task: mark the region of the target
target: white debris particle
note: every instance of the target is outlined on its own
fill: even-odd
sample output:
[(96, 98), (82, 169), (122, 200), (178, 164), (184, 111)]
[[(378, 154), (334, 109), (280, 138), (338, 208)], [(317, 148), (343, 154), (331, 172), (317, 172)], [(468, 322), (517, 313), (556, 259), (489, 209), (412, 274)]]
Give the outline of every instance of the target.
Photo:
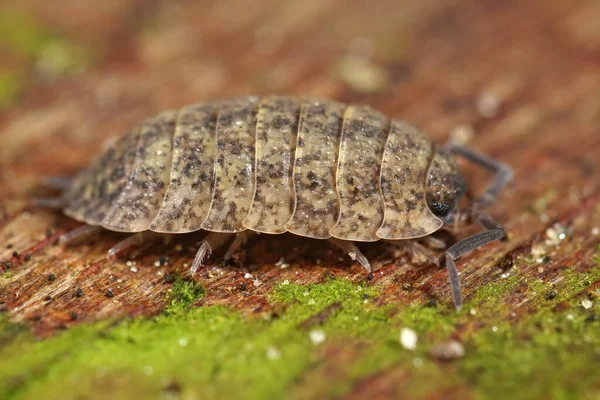
[(159, 271), (158, 273), (157, 271), (157, 275), (159, 276), (162, 276), (163, 274), (163, 273)]
[(286, 279), (280, 283), (282, 284), (280, 285), (289, 285), (290, 283), (291, 282), (287, 279)]
[(153, 370), (152, 366), (148, 365), (147, 365), (143, 367), (143, 373), (146, 375), (151, 375), (153, 371)]
[(313, 305), (315, 304), (315, 300), (313, 299), (311, 299), (308, 301), (308, 305)]
[(262, 283), (259, 279), (256, 279), (253, 281), (253, 285), (256, 287), (260, 286)]
[(245, 279), (251, 279), (253, 276), (249, 273), (245, 273), (244, 278)]
[(138, 272), (138, 268), (135, 266), (131, 266), (130, 269), (130, 271), (134, 272)]
[(183, 347), (187, 346), (188, 342), (188, 339), (183, 337), (178, 339), (178, 344), (182, 347)]
[(289, 264), (285, 262), (284, 258), (283, 257), (279, 259), (279, 260), (275, 265), (280, 267), (282, 269), (288, 268), (289, 266)]
[(531, 253), (534, 257), (538, 258), (545, 255), (546, 252), (544, 247), (538, 244), (537, 244), (533, 246), (532, 245)]
[(498, 113), (500, 106), (500, 102), (499, 98), (495, 95), (491, 93), (483, 93), (478, 99), (476, 105), (477, 110), (482, 117), (490, 118), (494, 117)]
[(355, 321), (358, 321), (359, 319), (358, 315), (357, 317), (356, 315), (354, 318)]
[(545, 242), (549, 246), (557, 246), (560, 242), (566, 238), (567, 232), (567, 228), (558, 223), (556, 223), (551, 227), (547, 229), (545, 233), (547, 238)]
[(323, 343), (326, 339), (326, 335), (324, 331), (322, 330), (310, 330), (309, 335), (310, 339), (313, 344), (316, 345)]
[(160, 150), (157, 150), (156, 153), (156, 155), (160, 155), (159, 156), (163, 154), (164, 153)]
[(497, 326), (493, 326), (492, 329), (493, 332), (497, 332), (498, 330)]
[(117, 281), (117, 283), (122, 283), (123, 281), (123, 280), (119, 278)]
[(356, 252), (349, 252), (348, 254), (350, 258), (354, 261), (356, 261), (357, 257), (357, 256)]
[(464, 356), (465, 352), (463, 345), (459, 342), (455, 340), (451, 340), (446, 342), (435, 345), (431, 348), (429, 353), (430, 357), (443, 361), (448, 361), (460, 358)]
[(308, 296), (310, 293), (307, 291), (303, 292), (304, 297), (305, 296)]
[(471, 316), (472, 315), (476, 315), (477, 311), (476, 309), (472, 308), (471, 308), (469, 312)]
[(129, 268), (130, 267), (133, 265), (133, 262), (131, 261), (127, 261), (126, 264)]
[(543, 267), (539, 267), (538, 270), (539, 273), (543, 273), (544, 272), (544, 268)]
[(510, 273), (503, 273), (501, 276), (501, 278), (505, 278), (504, 279), (510, 276)]
[(475, 132), (472, 126), (467, 124), (461, 124), (456, 126), (452, 129), (450, 133), (450, 137), (453, 143), (460, 145), (466, 145), (471, 142), (474, 136), (475, 136)]
[(600, 235), (600, 228), (598, 227), (594, 227), (593, 229), (592, 227), (591, 233), (593, 236), (597, 236)]
[(568, 314), (566, 317), (568, 318), (566, 319), (573, 320), (574, 318), (575, 317), (571, 314)]
[(160, 261), (156, 260), (158, 261), (155, 261), (154, 266), (156, 267), (160, 267), (161, 265)]
[(418, 337), (415, 331), (409, 328), (402, 328), (400, 334), (400, 342), (402, 346), (403, 347), (408, 350), (412, 351), (416, 349), (417, 341), (418, 341)]
[(267, 350), (267, 358), (273, 360), (279, 359), (281, 358), (281, 354), (279, 350), (275, 347), (274, 346), (270, 346)]
[(585, 300), (582, 300), (581, 304), (585, 309), (589, 309), (592, 308), (593, 304), (593, 302), (592, 301), (588, 299), (583, 299)]

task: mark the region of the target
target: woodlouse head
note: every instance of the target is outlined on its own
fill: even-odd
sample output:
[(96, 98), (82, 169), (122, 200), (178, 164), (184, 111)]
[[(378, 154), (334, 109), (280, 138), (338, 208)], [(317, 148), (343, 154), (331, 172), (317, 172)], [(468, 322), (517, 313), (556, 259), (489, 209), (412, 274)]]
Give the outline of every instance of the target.
[(439, 150), (435, 155), (430, 166), (427, 179), (426, 192), (426, 201), (431, 211), (437, 216), (443, 220), (445, 224), (451, 224), (455, 222), (459, 202), (466, 191), (466, 183), (458, 167), (452, 158)]

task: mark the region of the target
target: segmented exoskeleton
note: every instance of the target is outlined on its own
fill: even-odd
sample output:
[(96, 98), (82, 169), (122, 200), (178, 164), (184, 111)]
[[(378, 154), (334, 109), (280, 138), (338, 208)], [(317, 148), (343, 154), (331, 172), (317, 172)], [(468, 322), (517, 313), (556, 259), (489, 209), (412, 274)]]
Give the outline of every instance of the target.
[(123, 232), (185, 233), (200, 230), (211, 231), (205, 238), (192, 267), (193, 273), (210, 252), (224, 243), (233, 234), (238, 234), (232, 248), (240, 247), (248, 232), (275, 234), (287, 232), (302, 236), (329, 240), (355, 258), (370, 272), (370, 264), (352, 242), (373, 242), (381, 239), (397, 241), (424, 237), (453, 222), (459, 200), (467, 188), (452, 156), (461, 155), (496, 172), (494, 183), (473, 205), (474, 214), (487, 230), (457, 243), (445, 252), (456, 307), (462, 304), (459, 281), (454, 260), (463, 254), (505, 236), (504, 229), (481, 211), (511, 179), (512, 169), (479, 153), (454, 145), (438, 147), (425, 135), (405, 122), (390, 119), (367, 106), (272, 96), (267, 98), (247, 97), (192, 105), (176, 111), (168, 111), (147, 120), (116, 142), (94, 163), (71, 180), (59, 202), (66, 215), (90, 225)]

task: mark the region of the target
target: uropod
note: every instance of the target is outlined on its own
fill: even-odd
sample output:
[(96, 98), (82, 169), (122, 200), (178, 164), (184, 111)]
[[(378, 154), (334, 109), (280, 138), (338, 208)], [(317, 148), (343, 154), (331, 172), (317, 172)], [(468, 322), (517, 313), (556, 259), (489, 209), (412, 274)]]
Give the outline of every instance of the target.
[(62, 241), (68, 241), (100, 227), (113, 231), (137, 233), (108, 251), (113, 253), (149, 231), (176, 234), (205, 230), (209, 232), (202, 241), (191, 268), (193, 275), (212, 251), (232, 241), (226, 257), (241, 247), (250, 233), (278, 234), (289, 232), (296, 235), (327, 240), (344, 251), (370, 272), (370, 264), (354, 243), (383, 240), (402, 245), (413, 243), (456, 221), (459, 200), (466, 190), (466, 184), (454, 160), (454, 156), (461, 156), (495, 173), (492, 183), (483, 194), (472, 202), (469, 213), (485, 230), (463, 239), (444, 251), (455, 307), (461, 308), (462, 298), (455, 260), (470, 251), (505, 237), (504, 228), (483, 211), (512, 179), (512, 168), (482, 154), (453, 143), (438, 147), (424, 134), (405, 122), (388, 118), (368, 106), (282, 96), (236, 98), (192, 105), (147, 119), (113, 144), (93, 163), (68, 180), (50, 180), (63, 190), (59, 198), (39, 200), (37, 204), (58, 207), (68, 216), (87, 224), (65, 235)]

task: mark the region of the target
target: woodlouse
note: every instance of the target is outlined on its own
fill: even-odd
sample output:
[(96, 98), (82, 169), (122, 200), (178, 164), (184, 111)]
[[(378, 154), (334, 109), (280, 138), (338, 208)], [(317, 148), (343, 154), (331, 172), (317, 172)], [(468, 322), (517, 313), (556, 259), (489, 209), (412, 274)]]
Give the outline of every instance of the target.
[[(202, 229), (210, 232), (203, 241), (192, 266), (192, 274), (201, 265), (204, 258), (236, 234), (228, 254), (241, 246), (250, 231), (277, 235), (286, 231), (302, 236), (329, 240), (370, 271), (370, 264), (353, 242), (370, 242), (382, 239), (402, 242), (427, 236), (454, 221), (466, 185), (452, 155), (459, 155), (496, 173), (493, 183), (472, 205), (472, 214), (486, 230), (464, 239), (446, 250), (446, 262), (456, 306), (461, 307), (462, 300), (455, 260), (465, 253), (506, 236), (503, 228), (481, 211), (495, 200), (498, 193), (512, 178), (511, 168), (484, 155), (454, 144), (438, 147), (425, 135), (405, 122), (389, 119), (368, 106), (276, 96), (248, 97), (192, 105), (177, 111), (168, 111), (147, 120), (116, 142), (94, 163), (67, 182), (60, 181), (64, 191), (59, 199), (41, 199), (40, 204), (60, 206), (65, 214), (90, 226), (101, 226), (112, 231), (137, 232), (187, 233)], [(67, 234), (66, 240), (82, 235), (87, 227)], [(138, 239), (134, 236), (115, 247), (113, 251)]]

